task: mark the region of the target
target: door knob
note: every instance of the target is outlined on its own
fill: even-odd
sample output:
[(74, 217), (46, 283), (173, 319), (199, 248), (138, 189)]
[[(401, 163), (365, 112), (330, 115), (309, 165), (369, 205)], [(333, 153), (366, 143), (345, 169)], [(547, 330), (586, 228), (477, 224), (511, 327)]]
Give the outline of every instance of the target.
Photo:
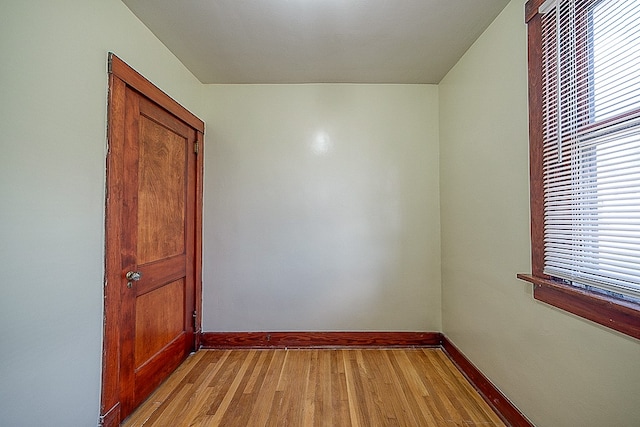
[(142, 278), (142, 273), (137, 271), (130, 271), (126, 273), (126, 277), (128, 281), (127, 286), (127, 288), (131, 289), (133, 284), (133, 281), (138, 281)]
[(126, 273), (126, 278), (130, 281), (137, 281), (141, 279), (142, 275), (142, 273), (137, 271), (130, 271)]

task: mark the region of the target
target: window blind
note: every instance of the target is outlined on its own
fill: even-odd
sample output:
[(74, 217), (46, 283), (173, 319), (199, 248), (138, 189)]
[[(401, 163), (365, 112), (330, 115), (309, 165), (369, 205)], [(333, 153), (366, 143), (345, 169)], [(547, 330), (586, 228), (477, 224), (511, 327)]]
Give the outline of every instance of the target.
[(640, 0), (550, 0), (541, 5), (543, 50), (543, 142), (544, 230), (544, 273), (575, 285), (594, 288), (635, 299), (640, 298), (640, 24)]

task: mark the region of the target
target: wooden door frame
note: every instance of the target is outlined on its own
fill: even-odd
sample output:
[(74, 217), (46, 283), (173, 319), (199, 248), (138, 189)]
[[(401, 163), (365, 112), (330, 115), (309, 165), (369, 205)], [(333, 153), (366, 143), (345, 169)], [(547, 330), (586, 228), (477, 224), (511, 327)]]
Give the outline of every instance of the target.
[(196, 130), (196, 142), (198, 146), (198, 154), (196, 158), (196, 184), (194, 271), (195, 288), (194, 292), (196, 312), (194, 330), (194, 348), (199, 348), (201, 332), (202, 282), (202, 225), (204, 122), (191, 113), (115, 55), (109, 52), (108, 59), (109, 91), (108, 96), (108, 126), (107, 133), (108, 147), (106, 167), (105, 244), (104, 320), (100, 424), (107, 427), (119, 425), (121, 421), (120, 402), (120, 346), (121, 292), (126, 282), (123, 276), (120, 256), (121, 252), (122, 210), (119, 201), (123, 200), (123, 185), (122, 181), (125, 107), (125, 90), (129, 87), (157, 104)]

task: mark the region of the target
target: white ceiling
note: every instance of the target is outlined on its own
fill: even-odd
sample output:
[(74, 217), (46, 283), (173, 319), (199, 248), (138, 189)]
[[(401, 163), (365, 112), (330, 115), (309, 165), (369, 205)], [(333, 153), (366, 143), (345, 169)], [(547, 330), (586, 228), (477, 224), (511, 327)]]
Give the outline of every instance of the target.
[(510, 0), (122, 0), (133, 12), (185, 65), (203, 83), (438, 83), (450, 69), (507, 4)]

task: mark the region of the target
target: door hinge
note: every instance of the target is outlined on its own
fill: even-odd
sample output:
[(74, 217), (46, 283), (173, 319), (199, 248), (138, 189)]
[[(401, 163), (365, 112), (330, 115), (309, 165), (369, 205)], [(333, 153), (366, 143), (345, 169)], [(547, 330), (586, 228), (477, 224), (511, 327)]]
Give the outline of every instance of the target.
[(194, 153), (197, 154), (199, 153), (199, 144), (200, 143), (196, 142), (194, 144)]
[(194, 331), (196, 331), (197, 327), (197, 316), (198, 314), (196, 309), (195, 311), (194, 309), (192, 317), (193, 316)]

